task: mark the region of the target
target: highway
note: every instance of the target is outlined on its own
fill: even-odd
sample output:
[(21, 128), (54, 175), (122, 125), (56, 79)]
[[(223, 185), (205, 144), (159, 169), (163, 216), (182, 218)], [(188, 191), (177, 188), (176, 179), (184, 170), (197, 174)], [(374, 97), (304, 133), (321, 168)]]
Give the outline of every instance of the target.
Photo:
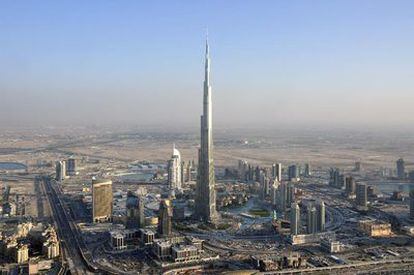
[(78, 237), (73, 230), (60, 198), (58, 196), (55, 188), (52, 184), (50, 179), (45, 176), (41, 182), (45, 185), (44, 186), (48, 199), (50, 203), (52, 211), (52, 215), (56, 224), (58, 234), (62, 244), (62, 250), (66, 255), (66, 259), (68, 262), (70, 270), (72, 274), (86, 274), (90, 273), (88, 266), (83, 259), (82, 254), (78, 242)]

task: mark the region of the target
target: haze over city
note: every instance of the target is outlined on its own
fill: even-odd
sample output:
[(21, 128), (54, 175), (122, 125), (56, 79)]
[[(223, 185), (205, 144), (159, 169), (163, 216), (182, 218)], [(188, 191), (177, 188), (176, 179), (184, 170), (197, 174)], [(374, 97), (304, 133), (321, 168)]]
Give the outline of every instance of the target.
[(152, 1), (145, 2), (121, 1), (77, 2), (73, 1), (3, 1), (0, 5), (0, 96), (0, 127), (87, 125), (112, 125), (127, 124), (149, 126), (197, 127), (199, 118), (191, 114), (198, 113), (201, 107), (199, 96), (203, 74), (203, 43), (208, 29), (212, 60), (211, 69), (212, 94), (215, 104), (213, 119), (217, 127), (273, 127), (285, 125), (303, 125), (323, 127), (372, 128), (410, 128), (414, 121), (414, 87), (412, 82), (414, 69), (414, 3), (410, 1)]

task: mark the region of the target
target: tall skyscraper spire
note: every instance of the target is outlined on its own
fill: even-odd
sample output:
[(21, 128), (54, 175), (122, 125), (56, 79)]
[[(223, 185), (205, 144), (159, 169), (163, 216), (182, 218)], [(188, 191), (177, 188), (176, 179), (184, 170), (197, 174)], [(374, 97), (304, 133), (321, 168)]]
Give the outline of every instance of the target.
[(214, 222), (217, 217), (216, 204), (215, 181), (213, 153), (212, 122), (212, 106), (211, 97), (210, 74), (210, 60), (208, 39), (206, 39), (205, 68), (204, 90), (203, 101), (203, 114), (201, 117), (201, 133), (199, 153), (199, 158), (198, 175), (196, 189), (196, 205), (195, 216), (199, 219), (209, 222)]

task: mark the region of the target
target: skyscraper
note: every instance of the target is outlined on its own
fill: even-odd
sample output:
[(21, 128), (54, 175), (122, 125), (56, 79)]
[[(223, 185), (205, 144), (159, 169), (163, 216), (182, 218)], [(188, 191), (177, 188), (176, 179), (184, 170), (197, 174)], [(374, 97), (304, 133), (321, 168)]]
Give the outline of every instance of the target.
[(203, 114), (201, 117), (201, 136), (199, 152), (199, 156), (198, 175), (196, 187), (195, 210), (195, 214), (196, 218), (209, 222), (213, 222), (217, 219), (216, 203), (215, 180), (213, 153), (212, 121), (212, 104), (211, 97), (210, 74), (210, 62), (208, 41), (206, 41), (205, 66), (204, 94), (203, 103)]
[(410, 208), (409, 206), (410, 211), (409, 215), (410, 219), (414, 219), (414, 190), (411, 190), (409, 194), (409, 196)]
[(77, 170), (76, 163), (76, 159), (73, 157), (72, 157), (68, 159), (67, 164), (67, 174), (71, 176), (76, 175)]
[(93, 200), (92, 206), (93, 222), (104, 222), (112, 220), (113, 204), (112, 180), (104, 179), (100, 180), (92, 179), (92, 202)]
[(282, 173), (282, 167), (281, 163), (276, 163), (272, 164), (272, 178), (278, 181), (281, 181)]
[(405, 163), (403, 159), (401, 158), (399, 159), (398, 159), (396, 163), (397, 169), (397, 177), (400, 179), (405, 179)]
[(61, 181), (65, 179), (66, 177), (66, 162), (64, 161), (57, 161), (56, 164), (56, 178), (55, 176), (56, 181)]
[(168, 183), (171, 190), (180, 189), (181, 189), (182, 185), (182, 172), (183, 172), (181, 168), (182, 163), (181, 162), (181, 157), (180, 152), (176, 149), (174, 144), (173, 149), (173, 153), (170, 160), (168, 162)]
[(314, 207), (313, 204), (309, 205), (308, 204), (307, 226), (307, 233), (309, 234), (313, 234), (317, 232), (317, 212), (315, 207)]
[(362, 207), (367, 207), (367, 188), (366, 184), (361, 183), (357, 183), (356, 186), (356, 202), (357, 206)]
[(323, 201), (319, 201), (316, 206), (317, 218), (317, 232), (321, 232), (325, 231), (325, 204)]
[(299, 176), (300, 175), (298, 166), (296, 165), (292, 165), (288, 167), (288, 175), (289, 181), (298, 181), (300, 179)]
[(129, 191), (127, 194), (126, 208), (127, 212), (127, 227), (130, 228), (143, 228), (145, 225), (144, 204), (144, 199), (142, 195), (137, 195)]
[(291, 235), (298, 235), (300, 230), (300, 209), (298, 204), (297, 203), (293, 203), (291, 204), (290, 221), (290, 231)]
[(170, 200), (169, 199), (165, 199), (160, 202), (159, 213), (158, 230), (158, 234), (162, 237), (167, 237), (171, 235), (172, 231), (172, 219), (173, 213), (172, 204)]

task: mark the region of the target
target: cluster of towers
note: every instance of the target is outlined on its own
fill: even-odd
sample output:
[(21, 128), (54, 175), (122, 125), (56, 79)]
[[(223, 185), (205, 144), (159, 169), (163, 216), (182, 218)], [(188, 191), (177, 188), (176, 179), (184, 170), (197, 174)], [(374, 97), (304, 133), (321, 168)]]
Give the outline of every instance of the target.
[(70, 159), (64, 160), (56, 161), (56, 167), (55, 165), (56, 171), (55, 180), (58, 181), (63, 181), (67, 176), (71, 176), (76, 175), (77, 172), (76, 159), (72, 157), (68, 158)]
[[(315, 202), (312, 202), (307, 205), (307, 217), (306, 234), (313, 234), (325, 231), (325, 205), (323, 201), (319, 201)], [(301, 210), (299, 204), (296, 202), (292, 202), (290, 209), (290, 229), (291, 235), (297, 235), (301, 234), (302, 229), (301, 222)]]

